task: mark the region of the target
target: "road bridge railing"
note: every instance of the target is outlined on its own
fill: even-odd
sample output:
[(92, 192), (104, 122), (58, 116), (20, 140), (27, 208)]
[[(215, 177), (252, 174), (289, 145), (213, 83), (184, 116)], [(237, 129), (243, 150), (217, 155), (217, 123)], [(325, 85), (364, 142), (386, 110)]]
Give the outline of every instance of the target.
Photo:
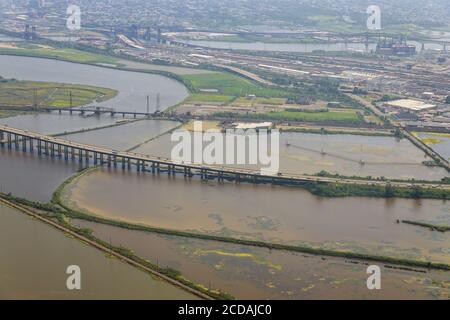
[[(221, 182), (226, 181), (262, 183), (285, 185), (300, 185), (306, 182), (327, 183), (337, 183), (380, 186), (391, 185), (397, 187), (411, 188), (421, 185), (415, 182), (405, 182), (377, 180), (371, 180), (318, 176), (301, 174), (287, 173), (286, 172), (273, 175), (263, 174), (258, 171), (248, 169), (213, 165), (206, 166), (202, 164), (186, 163), (171, 160), (166, 158), (124, 151), (119, 151), (112, 149), (68, 140), (10, 127), (6, 125), (0, 125), (0, 147), (14, 148), (26, 152), (34, 152), (41, 156), (47, 156), (61, 158), (74, 161), (78, 160), (81, 163), (113, 167), (121, 166), (123, 170), (133, 168), (139, 172), (147, 172), (158, 173), (165, 172), (170, 175), (182, 174), (186, 177), (200, 176), (204, 180), (216, 179)], [(449, 190), (450, 185), (446, 184), (426, 183), (421, 183), (424, 187)]]

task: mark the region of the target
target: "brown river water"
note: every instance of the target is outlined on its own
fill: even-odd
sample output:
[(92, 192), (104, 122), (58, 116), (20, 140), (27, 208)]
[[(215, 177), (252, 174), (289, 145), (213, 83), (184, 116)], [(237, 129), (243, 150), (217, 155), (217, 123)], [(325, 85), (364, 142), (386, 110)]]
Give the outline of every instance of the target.
[(324, 248), (428, 260), (450, 263), (450, 234), (435, 232), (419, 227), (396, 223), (397, 219), (404, 220), (427, 221), (438, 224), (450, 225), (450, 208), (447, 202), (436, 200), (419, 200), (364, 198), (323, 198), (315, 196), (304, 189), (243, 184), (237, 185), (231, 183), (219, 184), (215, 182), (204, 183), (196, 179), (186, 180), (181, 177), (169, 178), (164, 174), (154, 176), (150, 173), (140, 174), (118, 170), (103, 169), (88, 174), (76, 180), (65, 189), (64, 199), (73, 206), (103, 217), (164, 228), (231, 237), (304, 245)]
[(133, 248), (136, 254), (162, 266), (169, 266), (180, 271), (185, 277), (205, 287), (218, 288), (240, 299), (448, 299), (450, 295), (450, 280), (447, 272), (431, 271), (416, 269), (420, 272), (391, 269), (380, 264), (382, 275), (382, 290), (368, 290), (366, 284), (367, 276), (366, 271), (368, 264), (345, 259), (315, 256), (298, 253), (243, 246), (238, 245), (161, 235), (128, 230), (79, 220), (74, 220), (73, 224), (91, 229), (98, 238), (110, 239), (113, 244)]
[[(193, 295), (163, 281), (159, 280), (116, 259), (106, 257), (103, 253), (44, 224), (33, 219), (14, 209), (0, 205), (0, 299), (196, 299)], [(81, 268), (81, 290), (69, 291), (66, 286), (67, 275), (66, 268), (74, 264)]]

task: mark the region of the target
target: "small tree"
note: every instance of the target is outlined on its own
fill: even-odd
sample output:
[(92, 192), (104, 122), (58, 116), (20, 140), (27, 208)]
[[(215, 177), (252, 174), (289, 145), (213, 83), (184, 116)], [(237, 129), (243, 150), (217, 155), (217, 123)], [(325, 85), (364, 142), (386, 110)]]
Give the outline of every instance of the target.
[(446, 104), (450, 104), (450, 95), (446, 97), (446, 102), (445, 100)]

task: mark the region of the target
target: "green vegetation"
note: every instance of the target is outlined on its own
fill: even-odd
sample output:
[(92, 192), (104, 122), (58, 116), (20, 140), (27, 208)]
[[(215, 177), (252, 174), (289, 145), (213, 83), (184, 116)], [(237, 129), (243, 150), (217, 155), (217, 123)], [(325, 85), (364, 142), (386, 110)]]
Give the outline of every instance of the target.
[(445, 102), (446, 104), (450, 104), (450, 94), (448, 97), (447, 95)]
[(222, 112), (213, 114), (215, 117), (226, 118), (248, 119), (267, 120), (303, 121), (307, 122), (334, 123), (338, 124), (347, 123), (360, 124), (365, 122), (356, 110), (335, 110), (313, 111), (285, 111), (281, 111), (266, 113), (246, 113)]
[(420, 222), (416, 221), (402, 220), (402, 223), (419, 226), (430, 229), (430, 230), (434, 231), (445, 232), (450, 231), (450, 226), (438, 225), (436, 225), (428, 223)]
[(308, 182), (301, 185), (315, 195), (329, 197), (366, 197), (389, 198), (393, 197), (419, 199), (419, 198), (436, 199), (444, 199), (442, 200), (450, 199), (450, 191), (446, 190), (440, 190), (429, 188), (416, 187), (408, 188), (403, 188), (395, 187), (388, 183), (384, 186), (358, 184), (330, 183)]
[(59, 48), (51, 46), (24, 42), (11, 43), (11, 46), (4, 47), (0, 46), (0, 54), (7, 55), (14, 55), (35, 57), (48, 58), (84, 63), (95, 64), (107, 64), (115, 66), (121, 66), (117, 59), (111, 56), (97, 53), (93, 53), (71, 48)]
[(214, 94), (204, 93), (195, 93), (191, 95), (185, 100), (185, 102), (192, 103), (206, 103), (223, 104), (227, 104), (234, 100), (236, 98), (235, 97), (227, 95)]
[(0, 106), (7, 107), (28, 107), (32, 106), (41, 107), (70, 107), (70, 95), (72, 95), (72, 106), (76, 107), (94, 102), (100, 102), (108, 100), (116, 96), (118, 91), (110, 89), (83, 85), (65, 84), (44, 82), (24, 81), (10, 80), (0, 79)]
[(249, 95), (254, 95), (258, 97), (264, 97), (268, 98), (275, 97), (283, 98), (289, 96), (289, 91), (282, 89), (261, 86), (247, 79), (230, 73), (222, 72), (215, 72), (217, 73), (189, 75), (184, 75), (183, 77), (185, 81), (190, 83), (192, 88), (195, 93), (199, 93), (202, 90), (216, 90), (219, 94), (228, 96), (239, 97)]

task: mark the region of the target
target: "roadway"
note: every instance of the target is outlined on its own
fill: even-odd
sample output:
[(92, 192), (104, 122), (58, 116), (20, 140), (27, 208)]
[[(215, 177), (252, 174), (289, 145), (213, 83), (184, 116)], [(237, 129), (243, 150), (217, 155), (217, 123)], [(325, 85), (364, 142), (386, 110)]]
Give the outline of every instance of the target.
[(169, 168), (175, 168), (175, 167), (203, 172), (207, 172), (211, 174), (215, 174), (220, 177), (248, 177), (257, 180), (262, 180), (271, 182), (275, 184), (287, 184), (287, 185), (304, 182), (335, 183), (372, 186), (385, 186), (389, 184), (394, 187), (401, 188), (410, 188), (419, 187), (443, 190), (450, 190), (450, 184), (427, 183), (403, 181), (393, 181), (371, 180), (331, 177), (323, 177), (310, 175), (287, 173), (280, 173), (276, 175), (262, 174), (258, 171), (240, 168), (212, 165), (205, 166), (205, 165), (190, 163), (182, 163), (165, 158), (124, 151), (117, 151), (112, 149), (86, 144), (79, 143), (24, 130), (14, 128), (4, 125), (0, 125), (0, 132), (10, 133), (19, 136), (42, 141), (52, 144), (70, 148), (108, 156), (115, 158), (120, 158), (134, 161), (137, 163), (150, 163), (167, 166)]

